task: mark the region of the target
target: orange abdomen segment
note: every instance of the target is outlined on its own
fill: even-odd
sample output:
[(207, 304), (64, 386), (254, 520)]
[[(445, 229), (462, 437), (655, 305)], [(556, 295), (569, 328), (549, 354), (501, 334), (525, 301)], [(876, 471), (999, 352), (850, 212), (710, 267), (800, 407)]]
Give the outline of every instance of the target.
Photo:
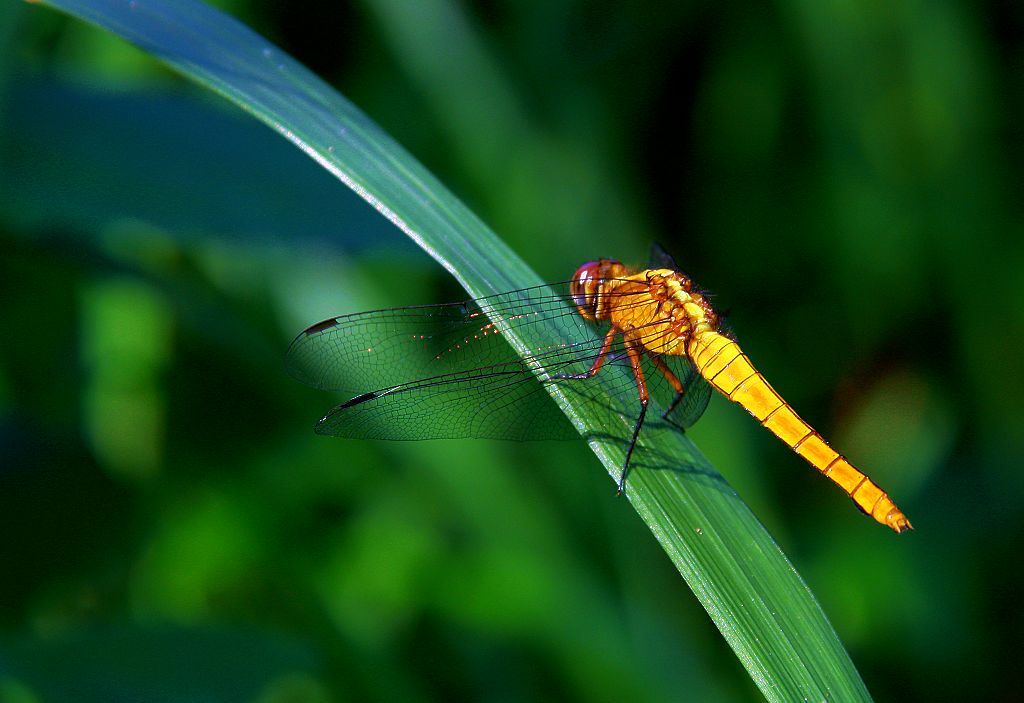
[(736, 342), (716, 332), (707, 331), (695, 336), (690, 345), (689, 353), (697, 369), (708, 382), (726, 397), (742, 406), (784, 442), (848, 494), (862, 511), (898, 532), (912, 528), (911, 524), (884, 491), (827, 444), (820, 434), (803, 421), (755, 369)]

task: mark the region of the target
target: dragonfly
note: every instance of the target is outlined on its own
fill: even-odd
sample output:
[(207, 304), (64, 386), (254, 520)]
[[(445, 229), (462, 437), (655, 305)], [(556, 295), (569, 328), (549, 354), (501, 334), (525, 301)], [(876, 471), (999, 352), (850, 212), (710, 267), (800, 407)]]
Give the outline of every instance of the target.
[[(707, 294), (680, 271), (671, 257), (655, 244), (649, 269), (633, 270), (610, 258), (583, 263), (569, 282), (523, 289), (455, 303), (401, 307), (337, 316), (309, 326), (294, 339), (286, 355), (286, 368), (295, 379), (315, 388), (352, 394), (327, 412), (315, 426), (318, 434), (358, 439), (416, 440), (472, 437), (519, 440), (580, 438), (579, 434), (551, 398), (547, 386), (554, 383), (614, 415), (624, 407), (637, 408), (617, 490), (624, 493), (633, 455), (652, 398), (664, 409), (660, 419), (684, 431), (702, 415), (714, 389), (749, 412), (761, 424), (846, 493), (861, 511), (900, 534), (913, 526), (884, 490), (832, 448), (768, 383), (724, 327)], [(588, 382), (613, 365), (625, 369), (600, 385)], [(521, 345), (535, 339), (533, 346), (516, 350), (507, 338), (511, 331)]]

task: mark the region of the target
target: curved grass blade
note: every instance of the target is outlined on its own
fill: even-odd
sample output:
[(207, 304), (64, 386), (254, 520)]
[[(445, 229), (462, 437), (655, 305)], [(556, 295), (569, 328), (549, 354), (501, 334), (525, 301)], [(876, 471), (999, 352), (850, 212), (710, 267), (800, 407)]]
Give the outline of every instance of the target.
[[(298, 63), (241, 24), (204, 5), (184, 0), (45, 0), (48, 4), (106, 29), (143, 48), (184, 75), (216, 91), (272, 127), (360, 195), (442, 264), (474, 298), (543, 283), (504, 243), (412, 157), (348, 101)], [(641, 433), (627, 495), (768, 700), (871, 700), (860, 678), (816, 600), (769, 535), (725, 481), (682, 434), (670, 427), (653, 425)], [(552, 394), (614, 478), (618, 476), (636, 408), (622, 407), (611, 415), (587, 401), (564, 394), (553, 383)], [(538, 325), (526, 335), (507, 334), (507, 338), (520, 353), (543, 343), (553, 332)], [(608, 369), (590, 382), (613, 390), (622, 381), (623, 369)]]

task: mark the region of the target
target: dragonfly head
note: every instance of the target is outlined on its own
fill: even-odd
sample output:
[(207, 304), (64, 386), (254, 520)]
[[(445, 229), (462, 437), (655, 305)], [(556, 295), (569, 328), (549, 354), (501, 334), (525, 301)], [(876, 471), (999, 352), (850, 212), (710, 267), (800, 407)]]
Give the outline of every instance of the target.
[(570, 291), (573, 302), (577, 307), (581, 316), (588, 320), (600, 320), (607, 316), (607, 305), (600, 305), (603, 289), (608, 280), (625, 276), (625, 267), (619, 261), (605, 259), (585, 263), (577, 269), (570, 284)]

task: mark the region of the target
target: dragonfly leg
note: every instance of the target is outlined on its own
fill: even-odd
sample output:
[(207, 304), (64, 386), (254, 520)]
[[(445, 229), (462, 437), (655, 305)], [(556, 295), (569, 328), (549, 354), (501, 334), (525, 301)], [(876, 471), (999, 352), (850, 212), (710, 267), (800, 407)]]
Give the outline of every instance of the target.
[(671, 370), (660, 356), (654, 355), (650, 355), (651, 361), (668, 381), (676, 393), (668, 408), (661, 414), (661, 418), (668, 421), (668, 417), (676, 408), (682, 400), (685, 394), (685, 388), (682, 382), (675, 373)]
[(575, 380), (579, 380), (591, 378), (597, 374), (603, 365), (608, 355), (614, 341), (615, 336), (619, 330), (613, 326), (605, 335), (602, 346), (596, 358), (591, 367), (588, 371), (576, 374), (560, 374), (552, 376), (549, 378), (560, 380), (566, 379)]
[(641, 349), (627, 338), (625, 340), (626, 350), (629, 358), (636, 383), (641, 407), (640, 413), (636, 421), (629, 446), (626, 455), (622, 472), (617, 491), (617, 495), (623, 494), (628, 473), (630, 469), (630, 459), (635, 448), (639, 433), (644, 421), (649, 401), (649, 396), (641, 365), (642, 355)]

